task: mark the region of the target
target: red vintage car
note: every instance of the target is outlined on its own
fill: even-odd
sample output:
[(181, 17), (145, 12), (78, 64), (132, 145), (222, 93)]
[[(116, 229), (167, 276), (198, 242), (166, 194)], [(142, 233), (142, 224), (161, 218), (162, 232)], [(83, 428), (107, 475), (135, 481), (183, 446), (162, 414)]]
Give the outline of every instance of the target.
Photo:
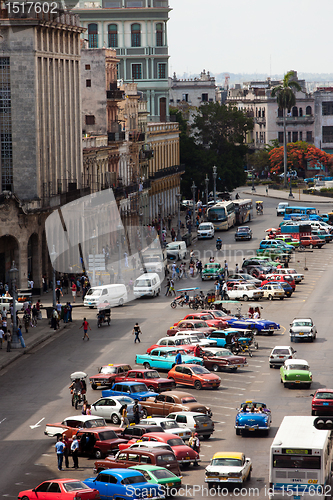
[(333, 415), (333, 389), (321, 388), (316, 391), (313, 395), (312, 404), (312, 415), (316, 416), (321, 415)]
[(262, 280), (262, 286), (272, 281), (280, 282), (283, 281), (288, 283), (291, 287), (294, 292), (296, 287), (293, 277), (290, 275), (283, 275), (271, 273), (269, 274), (267, 274), (266, 278), (263, 282)]
[(88, 486), (78, 479), (68, 479), (64, 478), (62, 479), (56, 479), (45, 481), (35, 488), (34, 489), (21, 491), (18, 495), (18, 500), (54, 500), (55, 498), (58, 500), (72, 500), (76, 499), (89, 500), (100, 500), (100, 495), (98, 490), (89, 488)]
[(213, 374), (209, 372), (206, 367), (198, 365), (192, 364), (180, 364), (174, 366), (168, 373), (168, 378), (175, 381), (174, 382), (179, 385), (187, 385), (193, 387), (198, 390), (203, 388), (207, 388), (218, 389), (222, 380), (218, 376)]
[[(172, 449), (174, 453), (179, 464), (188, 464), (193, 463), (193, 465), (197, 465), (200, 460), (199, 454), (190, 447), (184, 443), (180, 437), (176, 435), (164, 432), (157, 432), (155, 433), (150, 433), (142, 436), (142, 441), (152, 441), (164, 443), (168, 444)], [(133, 444), (129, 441), (128, 445)], [(132, 441), (135, 442), (135, 440)]]
[[(171, 390), (175, 388), (175, 384), (167, 378), (162, 378), (156, 370), (148, 369), (133, 369), (128, 372), (125, 378), (120, 378), (119, 381), (125, 381), (144, 382), (150, 391), (159, 393), (165, 391)], [(115, 382), (118, 382), (117, 378)]]
[(232, 371), (236, 371), (238, 368), (242, 368), (247, 366), (247, 360), (245, 356), (234, 355), (229, 349), (218, 347), (203, 350), (203, 363), (206, 368), (212, 371), (216, 372), (220, 370), (225, 369)]
[(111, 387), (115, 382), (115, 378), (119, 379), (120, 377), (124, 378), (129, 370), (131, 370), (131, 366), (127, 364), (110, 364), (105, 366), (100, 367), (99, 373), (93, 376), (89, 377), (89, 379), (92, 389), (94, 390), (102, 386)]
[(204, 321), (191, 319), (193, 320), (182, 320), (177, 323), (175, 323), (172, 327), (168, 329), (167, 334), (168, 335), (170, 336), (174, 336), (178, 331), (187, 330), (197, 330), (202, 332), (206, 334), (207, 335), (212, 332), (216, 330), (216, 328), (214, 327), (209, 327), (209, 325)]
[(183, 320), (201, 320), (206, 322), (209, 327), (213, 327), (216, 329), (222, 329), (227, 327), (227, 323), (221, 318), (214, 317), (214, 316), (210, 311), (208, 312), (198, 312), (189, 314), (184, 317)]
[(79, 442), (79, 451), (80, 455), (94, 456), (96, 460), (118, 451), (121, 444), (126, 444), (128, 440), (118, 437), (113, 427), (106, 427), (102, 429), (90, 429), (80, 430), (77, 434)]

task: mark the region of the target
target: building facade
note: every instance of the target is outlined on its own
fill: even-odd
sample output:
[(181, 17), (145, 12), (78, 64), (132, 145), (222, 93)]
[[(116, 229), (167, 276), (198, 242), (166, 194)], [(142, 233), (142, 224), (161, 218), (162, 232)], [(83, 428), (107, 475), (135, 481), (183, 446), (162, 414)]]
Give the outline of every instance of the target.
[(315, 123), (314, 142), (315, 146), (330, 154), (333, 154), (333, 87), (318, 87), (314, 93), (315, 107)]
[(168, 61), (167, 24), (170, 9), (167, 0), (96, 0), (92, 1), (80, 0), (74, 11), (79, 14), (82, 25), (88, 30), (84, 37), (88, 42), (90, 48), (114, 48), (119, 59), (118, 70), (118, 79), (122, 79), (126, 83), (137, 82), (138, 90), (143, 93), (143, 97), (146, 101), (149, 114), (149, 120), (159, 122), (165, 122), (168, 116)]

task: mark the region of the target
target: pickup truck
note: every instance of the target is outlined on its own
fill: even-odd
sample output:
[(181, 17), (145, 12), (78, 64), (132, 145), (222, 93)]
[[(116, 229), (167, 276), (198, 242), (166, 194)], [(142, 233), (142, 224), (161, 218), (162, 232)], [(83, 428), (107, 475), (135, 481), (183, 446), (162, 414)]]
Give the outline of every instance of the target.
[(107, 386), (111, 387), (115, 382), (117, 378), (117, 382), (120, 377), (125, 377), (130, 369), (131, 371), (131, 366), (126, 364), (108, 364), (110, 365), (103, 366), (99, 368), (99, 373), (93, 376), (89, 377), (89, 379), (92, 389), (95, 390), (100, 386)]
[(305, 236), (300, 239), (300, 245), (303, 247), (307, 247), (312, 248), (314, 247), (321, 248), (327, 243), (323, 240), (321, 240), (318, 236), (314, 236), (313, 235), (309, 236)]
[(102, 391), (102, 397), (123, 396), (128, 396), (139, 401), (143, 401), (150, 397), (155, 397), (159, 394), (148, 390), (146, 384), (137, 382), (130, 382), (122, 381), (124, 382), (115, 383), (111, 389), (105, 390)]

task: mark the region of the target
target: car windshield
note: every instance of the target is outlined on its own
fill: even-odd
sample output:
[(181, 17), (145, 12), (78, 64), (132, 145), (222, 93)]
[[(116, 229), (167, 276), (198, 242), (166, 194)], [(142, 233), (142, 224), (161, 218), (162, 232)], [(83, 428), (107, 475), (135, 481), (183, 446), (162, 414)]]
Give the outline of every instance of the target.
[(105, 421), (103, 418), (97, 419), (98, 418), (90, 420), (89, 420), (85, 422), (85, 426), (86, 428), (90, 428), (101, 427), (106, 426), (106, 422)]
[(101, 295), (102, 291), (102, 289), (91, 289), (93, 288), (89, 289), (87, 293), (85, 294), (89, 296), (99, 297)]
[(205, 314), (201, 316), (201, 319), (204, 320), (209, 320), (213, 319), (213, 316), (210, 314)]
[(147, 279), (137, 279), (135, 283), (135, 286), (138, 287), (150, 287), (151, 285), (151, 281)]
[(146, 482), (143, 476), (141, 475), (137, 475), (139, 476), (132, 476), (124, 478), (121, 482), (121, 484), (126, 485), (141, 483), (145, 483)]
[(100, 440), (103, 441), (107, 440), (116, 439), (117, 437), (116, 433), (113, 431), (103, 431), (105, 432), (100, 432), (98, 435)]
[(173, 421), (165, 421), (167, 422), (162, 422), (160, 423), (161, 427), (165, 430), (169, 429), (173, 429), (179, 427), (180, 427), (177, 422)]
[(307, 326), (305, 327), (310, 327), (312, 326), (310, 321), (295, 321), (293, 324), (293, 326), (300, 327)]
[(196, 340), (201, 340), (206, 338), (204, 334), (205, 333), (199, 332), (196, 334)]
[(241, 233), (245, 233), (249, 231), (249, 230), (248, 228), (244, 228), (240, 227), (241, 228), (238, 228), (237, 232)]
[(215, 458), (217, 459), (213, 459), (211, 463), (212, 466), (220, 466), (237, 467), (241, 467), (242, 465), (242, 460), (234, 458)]
[(152, 471), (153, 476), (158, 480), (168, 478), (175, 477), (173, 473), (166, 469), (159, 469)]
[(179, 248), (180, 247), (176, 244), (168, 244), (167, 247), (167, 249), (174, 250), (178, 250)]
[(191, 368), (193, 373), (198, 374), (210, 374), (210, 371), (206, 368), (202, 366), (199, 365)]
[(333, 393), (329, 392), (319, 392), (321, 393), (317, 393), (315, 396), (316, 399), (329, 400), (333, 400)]
[(117, 400), (121, 405), (126, 404), (133, 404), (133, 399), (129, 397), (123, 396), (124, 397), (117, 398)]
[(226, 313), (222, 312), (223, 311), (214, 310), (212, 314), (215, 316), (220, 317), (225, 317), (226, 315)]
[(172, 438), (174, 439), (169, 439), (167, 442), (171, 447), (174, 446), (184, 445), (184, 443), (182, 439), (180, 438)]
[(151, 371), (146, 372), (144, 375), (146, 379), (151, 379), (160, 378), (160, 377), (159, 373), (155, 370), (151, 370)]
[(197, 425), (198, 424), (209, 424), (211, 423), (211, 419), (207, 415), (201, 414), (203, 415), (196, 415), (193, 417)]
[(272, 354), (277, 355), (289, 355), (290, 353), (288, 349), (284, 349), (280, 348), (278, 349), (274, 349), (272, 353)]
[(63, 488), (64, 488), (66, 492), (70, 492), (82, 490), (86, 489), (90, 489), (87, 485), (80, 481), (71, 481), (67, 482), (64, 482), (63, 484)]
[(309, 366), (308, 365), (292, 364), (290, 365), (288, 365), (288, 370), (294, 370), (303, 371), (307, 371), (309, 370)]
[(197, 400), (193, 397), (184, 397), (186, 398), (182, 398), (181, 401), (184, 404), (188, 403), (197, 402)]
[(218, 356), (232, 356), (233, 354), (230, 350), (224, 349), (219, 351), (218, 351), (213, 355)]
[(199, 230), (210, 230), (212, 229), (210, 225), (205, 224), (201, 224), (199, 227)]
[(147, 392), (147, 386), (146, 388), (145, 384), (135, 384), (137, 385), (130, 386), (130, 390), (132, 394), (133, 393)]
[(100, 373), (105, 374), (115, 374), (117, 372), (116, 367), (109, 366), (105, 366), (101, 368)]

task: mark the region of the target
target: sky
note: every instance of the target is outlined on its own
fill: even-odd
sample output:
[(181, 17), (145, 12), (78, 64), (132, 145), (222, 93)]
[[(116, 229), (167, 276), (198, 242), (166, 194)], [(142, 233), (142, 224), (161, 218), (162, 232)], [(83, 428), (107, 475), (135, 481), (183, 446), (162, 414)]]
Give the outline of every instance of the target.
[(333, 43), (332, 34), (333, 0), (228, 0), (169, 0), (169, 4), (172, 9), (168, 23), (169, 69), (170, 77), (175, 71), (179, 79), (185, 74), (198, 74), (204, 69), (212, 74), (225, 73), (262, 73), (272, 76), (285, 73), (290, 70), (309, 73), (333, 73), (332, 54)]

